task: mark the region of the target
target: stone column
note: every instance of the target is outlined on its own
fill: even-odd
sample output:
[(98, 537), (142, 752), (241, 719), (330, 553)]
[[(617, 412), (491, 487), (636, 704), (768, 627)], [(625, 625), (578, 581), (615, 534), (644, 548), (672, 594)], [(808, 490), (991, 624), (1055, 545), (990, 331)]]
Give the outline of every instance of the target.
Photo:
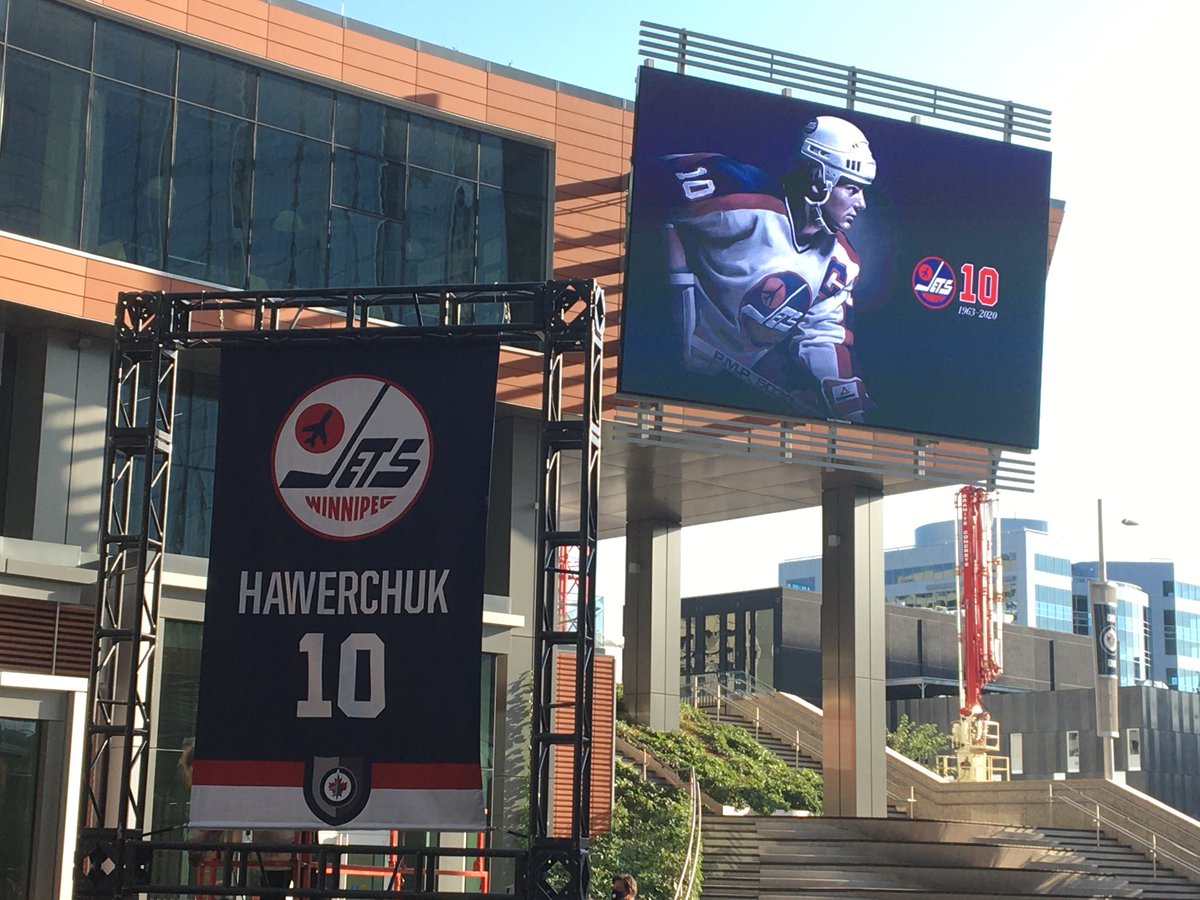
[(882, 487), (866, 476), (828, 473), (823, 484), (823, 591), (821, 612), (824, 801), (825, 816), (883, 817), (887, 815), (884, 602), (884, 557), (882, 543)]
[(627, 565), (624, 613), (624, 648), (622, 656), (622, 677), (626, 705), (635, 721), (658, 730), (676, 730), (679, 726), (680, 616), (680, 527), (678, 523), (652, 519), (629, 521), (626, 527), (626, 557)]

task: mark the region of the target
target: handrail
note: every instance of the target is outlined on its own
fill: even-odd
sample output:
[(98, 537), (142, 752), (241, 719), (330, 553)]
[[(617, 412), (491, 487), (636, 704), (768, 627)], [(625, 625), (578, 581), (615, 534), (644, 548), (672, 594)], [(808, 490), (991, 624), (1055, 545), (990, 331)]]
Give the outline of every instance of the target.
[(682, 692), (684, 700), (699, 708), (715, 704), (717, 722), (719, 723), (723, 705), (736, 710), (747, 705), (753, 712), (751, 719), (756, 735), (764, 723), (775, 737), (791, 744), (797, 755), (795, 765), (799, 765), (798, 756), (802, 751), (811, 758), (819, 759), (822, 752), (823, 738), (819, 731), (797, 727), (756, 703), (752, 698), (756, 696), (773, 696), (776, 691), (743, 671), (718, 673), (707, 673), (703, 676), (694, 676), (690, 688), (685, 686)]
[[(1174, 868), (1181, 868), (1187, 871), (1193, 880), (1200, 879), (1200, 853), (1185, 846), (1148, 828), (1151, 836), (1149, 841), (1142, 835), (1122, 824), (1118, 819), (1134, 825), (1130, 817), (1084, 793), (1073, 786), (1058, 781), (1058, 796), (1055, 790), (1056, 782), (1049, 782), (1049, 803), (1060, 802), (1092, 818), (1095, 826), (1098, 843), (1101, 830), (1111, 830), (1149, 854), (1154, 867), (1154, 877), (1157, 878), (1159, 858), (1162, 858)], [(1083, 802), (1061, 795), (1065, 792), (1074, 792)], [(1168, 849), (1162, 848), (1164, 844), (1169, 845)]]
[[(649, 749), (616, 734), (614, 746), (617, 754), (636, 761), (640, 755), (641, 761), (639, 766), (642, 780), (647, 780), (650, 772), (666, 781), (670, 786), (683, 790), (688, 790), (686, 782), (679, 772), (658, 759)], [(714, 813), (720, 814), (724, 806), (701, 791), (699, 795), (701, 804)]]
[[(762, 729), (784, 742), (790, 742), (797, 756), (794, 765), (798, 767), (800, 752), (819, 762), (823, 756), (823, 731), (801, 721), (802, 727), (797, 727), (797, 721), (783, 718), (760, 703), (755, 702), (755, 698), (776, 696), (779, 692), (744, 671), (731, 671), (692, 676), (691, 682), (681, 689), (682, 699), (699, 708), (705, 705), (715, 705), (715, 719), (719, 724), (722, 705), (736, 713), (744, 713), (740, 717), (754, 726), (756, 738)], [(911, 785), (906, 796), (893, 787), (889, 777), (887, 791), (889, 804), (896, 810), (905, 812), (910, 819), (915, 817), (916, 798)], [(817, 717), (823, 717), (823, 710), (788, 694), (795, 705)], [(710, 700), (712, 704), (703, 704), (702, 700)]]
[(688, 900), (691, 896), (694, 888), (696, 875), (701, 863), (702, 806), (700, 788), (693, 767), (690, 771), (689, 784), (689, 831), (687, 848), (681, 874), (676, 886), (675, 900)]

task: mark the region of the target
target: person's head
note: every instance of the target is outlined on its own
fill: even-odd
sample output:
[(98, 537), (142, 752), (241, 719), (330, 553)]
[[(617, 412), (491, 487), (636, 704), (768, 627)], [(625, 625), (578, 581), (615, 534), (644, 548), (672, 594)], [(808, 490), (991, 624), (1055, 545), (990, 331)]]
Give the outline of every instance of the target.
[(614, 875), (612, 882), (612, 896), (613, 900), (632, 900), (636, 897), (637, 889), (637, 883), (635, 878), (630, 874), (624, 874)]
[(797, 208), (807, 208), (806, 226), (811, 224), (810, 231), (820, 230), (831, 235), (851, 229), (857, 214), (866, 208), (865, 188), (873, 182), (876, 172), (876, 163), (865, 135), (856, 126), (841, 118), (830, 116), (818, 116), (808, 122), (796, 150), (791, 171), (785, 180), (789, 198)]

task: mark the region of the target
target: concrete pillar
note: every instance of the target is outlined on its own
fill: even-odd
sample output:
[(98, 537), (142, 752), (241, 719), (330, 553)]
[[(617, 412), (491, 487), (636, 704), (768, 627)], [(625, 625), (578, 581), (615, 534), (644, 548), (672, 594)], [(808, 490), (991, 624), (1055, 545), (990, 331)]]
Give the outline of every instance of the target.
[(829, 816), (885, 817), (887, 813), (886, 749), (884, 562), (882, 539), (882, 486), (866, 477), (829, 472), (823, 486), (823, 588), (821, 618), (822, 675), (824, 720), (823, 729), (824, 814)]
[(15, 379), (12, 402), (11, 432), (8, 436), (8, 471), (0, 474), (7, 479), (2, 528), (5, 534), (48, 542), (72, 544), (92, 552), (97, 546), (105, 429), (109, 390), (110, 344), (58, 330), (39, 330), (20, 334), (15, 338), (15, 361), (7, 369)]
[(626, 553), (627, 569), (623, 627), (625, 644), (622, 656), (622, 678), (626, 705), (634, 720), (657, 730), (675, 730), (679, 728), (680, 610), (680, 530), (678, 523), (652, 519), (629, 521), (626, 527)]

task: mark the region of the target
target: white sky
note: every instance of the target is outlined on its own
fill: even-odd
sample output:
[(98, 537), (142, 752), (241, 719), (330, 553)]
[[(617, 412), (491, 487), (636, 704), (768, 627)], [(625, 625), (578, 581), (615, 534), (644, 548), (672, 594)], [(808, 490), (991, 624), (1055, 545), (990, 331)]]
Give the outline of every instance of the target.
[[(1096, 497), (1105, 498), (1105, 554), (1109, 558), (1174, 558), (1186, 580), (1200, 581), (1200, 530), (1195, 462), (1200, 316), (1188, 267), (1195, 258), (1200, 181), (1191, 169), (1197, 64), (1193, 4), (1182, 0), (1052, 0), (964, 3), (959, 0), (861, 0), (857, 4), (710, 0), (676, 3), (618, 0), (605, 3), (457, 0), (452, 5), (404, 0), (318, 0), (316, 5), (417, 38), (537, 74), (622, 97), (634, 97), (638, 22), (643, 19), (1049, 109), (1054, 113), (1052, 196), (1066, 202), (1066, 215), (1048, 280), (1040, 449), (1036, 451), (1036, 492), (1004, 495), (1001, 515), (1046, 519), (1074, 560), (1096, 558)], [(778, 561), (819, 553), (819, 510), (687, 529), (683, 541), (683, 594), (772, 586)], [(935, 489), (885, 500), (885, 542), (888, 547), (910, 545), (915, 525), (954, 517), (952, 489)], [(622, 541), (602, 543), (598, 589), (614, 613), (624, 590)], [(1141, 522), (1138, 528), (1119, 527), (1124, 516)]]

